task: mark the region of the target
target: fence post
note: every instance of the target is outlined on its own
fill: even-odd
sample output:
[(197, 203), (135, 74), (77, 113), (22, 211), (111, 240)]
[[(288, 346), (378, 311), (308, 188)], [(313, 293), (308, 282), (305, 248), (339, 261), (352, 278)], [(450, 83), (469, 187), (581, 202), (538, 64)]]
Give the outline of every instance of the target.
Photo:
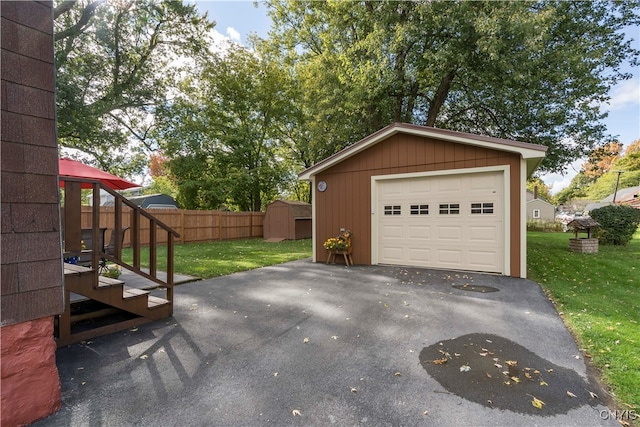
[(180, 215), (180, 230), (181, 228), (180, 237), (180, 241), (183, 245), (185, 242), (185, 217), (184, 210), (181, 210)]

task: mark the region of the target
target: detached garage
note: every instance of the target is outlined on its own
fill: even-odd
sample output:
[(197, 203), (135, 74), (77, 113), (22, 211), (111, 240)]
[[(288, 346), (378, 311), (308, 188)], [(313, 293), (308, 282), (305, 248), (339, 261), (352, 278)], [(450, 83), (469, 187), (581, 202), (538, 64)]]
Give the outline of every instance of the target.
[(543, 146), (408, 124), (395, 123), (326, 159), (301, 173), (300, 179), (311, 181), (314, 191), (312, 208), (314, 261), (324, 262), (328, 254), (322, 243), (343, 229), (352, 230), (353, 258), (355, 264), (385, 264), (497, 273), (517, 277), (526, 277), (526, 181), (543, 159), (547, 148)]

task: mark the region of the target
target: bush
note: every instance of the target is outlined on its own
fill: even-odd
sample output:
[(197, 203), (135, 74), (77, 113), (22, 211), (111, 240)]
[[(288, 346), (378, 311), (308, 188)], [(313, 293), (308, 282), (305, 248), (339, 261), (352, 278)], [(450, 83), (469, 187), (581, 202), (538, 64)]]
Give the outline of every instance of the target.
[(589, 215), (602, 226), (596, 230), (595, 236), (599, 239), (602, 244), (625, 245), (632, 239), (635, 232), (640, 224), (640, 210), (627, 206), (622, 206), (610, 205), (594, 210)]
[(550, 232), (561, 232), (565, 230), (561, 222), (547, 221), (535, 219), (527, 220), (527, 231)]

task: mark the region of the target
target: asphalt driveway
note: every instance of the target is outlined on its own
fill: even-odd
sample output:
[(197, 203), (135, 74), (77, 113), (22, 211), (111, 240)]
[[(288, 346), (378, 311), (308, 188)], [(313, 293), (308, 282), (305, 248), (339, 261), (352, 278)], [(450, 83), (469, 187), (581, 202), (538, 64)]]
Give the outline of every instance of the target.
[(177, 286), (174, 318), (57, 350), (57, 361), (62, 382), (63, 409), (35, 426), (73, 426), (300, 425), (447, 426), (474, 425), (563, 426), (618, 425), (601, 401), (603, 394), (588, 377), (585, 363), (573, 339), (538, 285), (531, 281), (497, 276), (410, 268), (324, 265), (305, 260)]

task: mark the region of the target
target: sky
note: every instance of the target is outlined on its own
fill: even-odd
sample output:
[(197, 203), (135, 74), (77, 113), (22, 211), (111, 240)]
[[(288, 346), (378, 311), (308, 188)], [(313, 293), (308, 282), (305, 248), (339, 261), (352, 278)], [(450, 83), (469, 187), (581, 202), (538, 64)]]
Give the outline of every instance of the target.
[[(239, 43), (246, 44), (248, 35), (255, 34), (266, 39), (271, 25), (271, 20), (267, 15), (266, 7), (260, 4), (256, 6), (253, 1), (238, 0), (234, 1), (194, 1), (200, 12), (208, 12), (209, 19), (216, 22), (214, 33), (216, 40), (229, 39)], [(609, 110), (609, 116), (604, 121), (610, 134), (617, 136), (619, 141), (626, 147), (635, 140), (640, 139), (640, 72), (638, 68), (628, 67), (624, 70), (633, 73), (633, 78), (622, 82), (615, 86), (610, 93), (611, 99), (608, 105), (603, 106), (603, 110)], [(578, 159), (566, 168), (563, 174), (557, 173), (540, 176), (550, 187), (553, 194), (568, 186), (571, 180), (579, 171), (585, 159)], [(640, 42), (640, 27), (628, 28), (627, 36), (633, 38), (636, 44)]]

